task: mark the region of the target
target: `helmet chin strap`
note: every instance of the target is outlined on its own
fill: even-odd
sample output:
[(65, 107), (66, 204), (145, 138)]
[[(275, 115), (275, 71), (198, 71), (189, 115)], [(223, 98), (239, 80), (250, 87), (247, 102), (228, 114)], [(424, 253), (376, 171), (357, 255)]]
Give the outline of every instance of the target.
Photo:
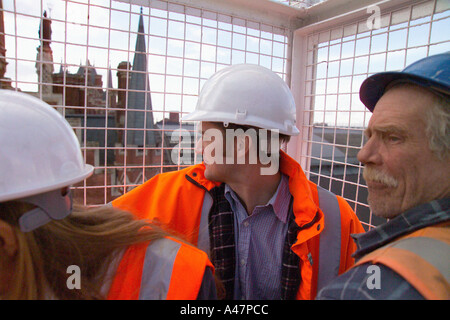
[(17, 201), (28, 203), (36, 206), (37, 207), (23, 214), (19, 219), (19, 225), (22, 232), (29, 232), (53, 220), (60, 220), (66, 218), (72, 211), (72, 206), (73, 202), (72, 198), (72, 194), (69, 188), (67, 193), (63, 195), (59, 189), (36, 195), (20, 199)]

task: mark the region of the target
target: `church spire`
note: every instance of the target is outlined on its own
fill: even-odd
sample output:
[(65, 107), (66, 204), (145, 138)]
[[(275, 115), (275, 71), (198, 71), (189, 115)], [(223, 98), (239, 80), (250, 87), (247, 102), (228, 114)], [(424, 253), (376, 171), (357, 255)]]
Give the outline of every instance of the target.
[[(138, 26), (138, 31), (135, 48), (135, 52), (129, 84), (128, 103), (126, 108), (133, 110), (140, 110), (138, 111), (128, 111), (127, 124), (127, 128), (145, 128), (145, 131), (132, 130), (127, 135), (127, 141), (129, 145), (146, 146), (156, 146), (155, 132), (150, 129), (154, 128), (151, 98), (150, 93), (149, 80), (147, 72), (147, 60), (143, 17), (141, 9)], [(144, 138), (144, 131), (146, 134)]]

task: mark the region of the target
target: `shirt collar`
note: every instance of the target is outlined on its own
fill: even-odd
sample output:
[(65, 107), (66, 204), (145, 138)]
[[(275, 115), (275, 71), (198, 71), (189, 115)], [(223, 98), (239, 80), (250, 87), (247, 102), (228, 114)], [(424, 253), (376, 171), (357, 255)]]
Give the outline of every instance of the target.
[(357, 245), (358, 249), (353, 256), (357, 259), (370, 252), (394, 240), (394, 239), (422, 228), (450, 220), (450, 198), (444, 198), (446, 199), (435, 200), (415, 207), (399, 215), (387, 222), (365, 233), (352, 235)]
[[(287, 175), (281, 174), (280, 182), (274, 194), (268, 202), (264, 205), (256, 206), (259, 207), (271, 207), (277, 217), (281, 222), (286, 223), (287, 221), (289, 209), (290, 197), (288, 181)], [(229, 185), (225, 184), (225, 195), (229, 202), (231, 198), (235, 202), (240, 202), (239, 198)]]

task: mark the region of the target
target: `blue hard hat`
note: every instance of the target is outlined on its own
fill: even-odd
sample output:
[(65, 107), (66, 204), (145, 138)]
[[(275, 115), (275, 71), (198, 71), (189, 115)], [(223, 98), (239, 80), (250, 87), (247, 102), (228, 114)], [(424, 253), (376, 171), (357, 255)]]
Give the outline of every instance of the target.
[(403, 80), (423, 87), (431, 90), (439, 94), (446, 96), (450, 95), (450, 52), (439, 54), (427, 57), (413, 63), (400, 72), (383, 72), (375, 74), (367, 78), (362, 84), (360, 88), (360, 99), (372, 113), (376, 104), (384, 93), (387, 86), (394, 81)]

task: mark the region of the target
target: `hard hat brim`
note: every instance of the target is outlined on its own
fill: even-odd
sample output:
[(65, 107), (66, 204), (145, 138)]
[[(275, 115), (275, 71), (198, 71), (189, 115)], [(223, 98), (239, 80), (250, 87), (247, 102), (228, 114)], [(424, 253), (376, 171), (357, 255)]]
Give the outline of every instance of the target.
[(4, 194), (0, 196), (0, 202), (4, 202), (14, 200), (18, 200), (22, 198), (31, 196), (66, 187), (82, 181), (86, 179), (92, 175), (94, 168), (92, 165), (86, 164), (83, 169), (82, 172), (59, 183), (55, 184), (50, 184), (46, 186), (38, 186), (40, 187), (31, 186), (28, 188), (19, 192), (9, 193)]
[[(247, 126), (252, 126), (256, 127), (261, 128), (261, 120), (256, 117), (249, 116), (242, 120), (231, 118), (229, 113), (225, 112), (220, 112), (216, 111), (212, 114), (211, 112), (203, 111), (199, 111), (197, 110), (184, 116), (181, 118), (181, 122), (196, 121), (215, 122), (230, 123)], [(286, 128), (282, 127), (277, 123), (273, 121), (272, 125), (268, 124), (266, 128), (261, 129), (274, 130), (278, 130), (280, 134), (290, 135), (294, 136), (300, 133), (296, 126), (292, 126), (291, 131), (288, 131)], [(267, 120), (264, 121), (267, 122)]]
[(360, 100), (372, 113), (378, 101), (385, 92), (388, 85), (395, 81), (402, 80), (406, 81), (436, 92), (448, 95), (450, 94), (449, 88), (441, 83), (428, 78), (409, 73), (401, 72), (383, 72), (372, 75), (363, 82), (360, 88)]

